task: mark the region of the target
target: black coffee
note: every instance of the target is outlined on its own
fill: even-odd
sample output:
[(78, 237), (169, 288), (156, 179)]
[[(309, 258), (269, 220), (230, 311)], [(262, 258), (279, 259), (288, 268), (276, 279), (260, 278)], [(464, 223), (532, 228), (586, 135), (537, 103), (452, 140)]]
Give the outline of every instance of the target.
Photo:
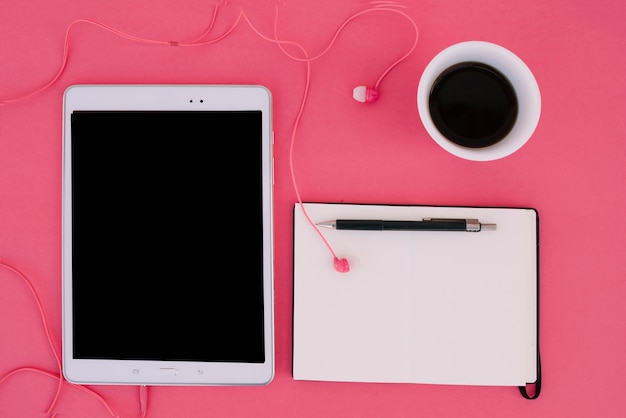
[(492, 67), (483, 63), (475, 62), (463, 62), (448, 68), (435, 80), (429, 98), (429, 105), (431, 116), (436, 127), (442, 134), (453, 142), (464, 147), (477, 148), (488, 147), (502, 140), (510, 131), (515, 123), (518, 112), (518, 104), (515, 91), (510, 82), (498, 71)]

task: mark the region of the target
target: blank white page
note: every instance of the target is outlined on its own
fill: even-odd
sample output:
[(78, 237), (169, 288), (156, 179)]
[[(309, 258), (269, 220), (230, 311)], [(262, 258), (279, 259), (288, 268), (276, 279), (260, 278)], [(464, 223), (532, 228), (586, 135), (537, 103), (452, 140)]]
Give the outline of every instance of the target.
[(304, 205), (314, 223), (338, 219), (420, 220), (424, 218), (477, 218), (483, 223), (497, 223), (496, 231), (466, 232), (440, 231), (357, 231), (320, 229), (338, 256), (349, 259), (351, 270), (347, 274), (334, 271), (332, 255), (297, 204), (294, 211), (294, 321), (293, 374), (295, 379), (307, 380), (521, 386), (536, 380), (537, 213), (531, 209), (327, 204), (308, 204)]

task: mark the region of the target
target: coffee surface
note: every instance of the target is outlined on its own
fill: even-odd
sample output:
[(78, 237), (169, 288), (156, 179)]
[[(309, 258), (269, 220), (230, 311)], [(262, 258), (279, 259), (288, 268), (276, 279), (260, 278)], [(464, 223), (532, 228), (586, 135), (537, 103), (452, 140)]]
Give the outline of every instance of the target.
[(429, 98), (429, 104), (431, 116), (435, 125), (442, 135), (459, 145), (471, 148), (481, 148), (493, 145), (505, 138), (514, 125), (517, 118), (518, 108), (517, 96), (513, 87), (507, 78), (494, 68), (486, 64), (478, 62), (463, 62), (448, 68), (437, 78), (433, 84)]

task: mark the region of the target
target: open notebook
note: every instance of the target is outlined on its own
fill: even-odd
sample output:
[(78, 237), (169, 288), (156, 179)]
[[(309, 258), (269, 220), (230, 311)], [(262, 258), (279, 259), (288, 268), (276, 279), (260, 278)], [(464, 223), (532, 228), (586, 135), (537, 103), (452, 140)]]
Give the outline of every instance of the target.
[(354, 382), (398, 382), (525, 387), (529, 383), (539, 383), (538, 346), (538, 215), (534, 209), (373, 205), (305, 203), (305, 209), (314, 223), (342, 219), (420, 220), (424, 218), (476, 218), (485, 223), (496, 223), (496, 231), (466, 232), (438, 231), (364, 231), (320, 229), (338, 256), (350, 260), (350, 273), (339, 273), (334, 270), (332, 256), (317, 232), (307, 221), (298, 203), (294, 209), (294, 284), (293, 375), (295, 379)]

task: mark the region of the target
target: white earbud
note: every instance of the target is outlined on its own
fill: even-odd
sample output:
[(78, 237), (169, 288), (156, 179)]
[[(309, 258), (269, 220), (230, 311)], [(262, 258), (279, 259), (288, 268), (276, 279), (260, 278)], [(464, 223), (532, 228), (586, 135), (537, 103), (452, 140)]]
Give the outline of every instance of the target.
[(357, 101), (363, 103), (372, 103), (378, 100), (379, 96), (379, 93), (377, 89), (364, 86), (359, 86), (354, 88), (353, 93), (353, 98)]

